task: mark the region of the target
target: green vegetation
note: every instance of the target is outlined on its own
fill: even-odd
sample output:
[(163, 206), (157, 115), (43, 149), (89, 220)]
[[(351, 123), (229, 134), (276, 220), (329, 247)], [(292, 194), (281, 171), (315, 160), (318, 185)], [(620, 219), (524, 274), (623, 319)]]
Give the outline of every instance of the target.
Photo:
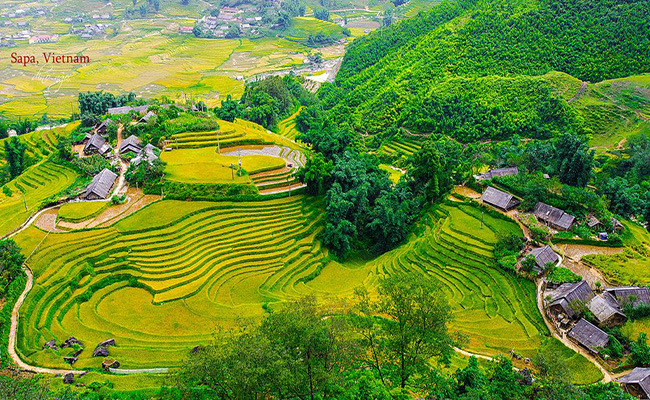
[[(610, 0), (568, 2), (563, 0), (509, 3), (501, 1), (482, 2), (475, 8), (472, 1), (445, 3), (426, 14), (394, 25), (386, 31), (377, 32), (355, 41), (349, 48), (336, 83), (324, 88), (320, 96), (326, 109), (331, 109), (338, 119), (348, 121), (357, 131), (377, 133), (395, 124), (416, 127), (437, 133), (451, 134), (465, 141), (487, 138), (503, 138), (515, 132), (528, 137), (546, 137), (563, 132), (569, 126), (581, 130), (582, 122), (566, 104), (553, 95), (552, 84), (531, 76), (539, 76), (555, 70), (565, 72), (583, 80), (597, 81), (627, 76), (644, 72), (649, 69), (647, 48), (640, 44), (648, 41), (648, 30), (643, 28), (642, 15), (648, 11), (647, 3)], [(438, 114), (447, 116), (443, 121), (436, 120)], [(445, 110), (457, 110), (455, 114), (444, 114)]]
[(61, 220), (71, 222), (78, 222), (87, 220), (98, 215), (110, 205), (106, 202), (78, 202), (76, 203), (67, 203), (62, 206), (61, 207), (58, 212), (58, 218)]

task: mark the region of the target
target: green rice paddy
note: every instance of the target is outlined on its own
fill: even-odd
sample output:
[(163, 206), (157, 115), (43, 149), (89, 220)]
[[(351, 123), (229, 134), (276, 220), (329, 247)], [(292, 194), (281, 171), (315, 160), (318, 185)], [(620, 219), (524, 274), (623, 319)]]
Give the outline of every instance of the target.
[(469, 205), (442, 206), (428, 214), (419, 234), (400, 247), (371, 261), (342, 264), (330, 261), (316, 236), (322, 228), (320, 203), (304, 196), (247, 203), (160, 201), (107, 228), (48, 234), (32, 227), (15, 237), (28, 254), (42, 241), (28, 262), (35, 274), (35, 285), (21, 310), (18, 350), (25, 361), (44, 366), (63, 367), (64, 351), (42, 350), (42, 343), (52, 338), (62, 341), (72, 334), (87, 347), (75, 367), (97, 367), (100, 361), (91, 357), (92, 349), (100, 340), (115, 337), (119, 345), (110, 348), (111, 356), (118, 359), (125, 368), (174, 366), (196, 345), (208, 343), (218, 326), (231, 327), (238, 318), (259, 318), (264, 312), (265, 304), (283, 301), (311, 293), (322, 297), (349, 297), (356, 286), (363, 284), (372, 287), (379, 275), (412, 272), (440, 281), (455, 311), (456, 318), (452, 328), (466, 334), (470, 339), (467, 350), (492, 355), (513, 349), (526, 356), (532, 356), (548, 332), (535, 306), (535, 288), (533, 283), (510, 275), (494, 266), (492, 250), (498, 232), (522, 233), (516, 224), (492, 217)]

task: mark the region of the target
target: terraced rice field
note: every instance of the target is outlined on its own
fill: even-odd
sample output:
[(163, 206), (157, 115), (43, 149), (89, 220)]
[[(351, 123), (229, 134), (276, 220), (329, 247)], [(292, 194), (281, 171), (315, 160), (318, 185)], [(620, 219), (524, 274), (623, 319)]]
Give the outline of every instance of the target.
[(380, 153), (389, 155), (394, 156), (405, 156), (407, 157), (418, 151), (421, 147), (421, 141), (415, 138), (406, 137), (408, 138), (403, 138), (395, 139), (387, 143), (382, 145), (379, 150)]
[[(19, 135), (18, 139), (27, 145), (26, 155), (35, 163), (39, 162), (49, 156), (54, 150), (59, 136), (64, 135), (69, 135), (79, 124), (79, 122), (75, 123), (71, 123), (63, 127), (58, 127), (51, 130), (48, 129), (31, 132), (23, 135)], [(5, 138), (0, 140), (0, 165), (4, 165), (6, 163), (4, 143), (12, 138)]]
[(511, 349), (530, 357), (535, 352), (546, 329), (535, 307), (535, 289), (533, 283), (513, 277), (493, 266), (492, 251), (497, 232), (520, 232), (516, 224), (484, 215), (484, 227), (480, 228), (481, 211), (469, 205), (443, 206), (430, 213), (421, 228), (421, 234), (410, 239), (406, 244), (367, 263), (344, 265), (326, 259), (327, 254), (316, 237), (322, 226), (320, 204), (302, 196), (249, 203), (164, 201), (155, 203), (110, 227), (77, 232), (46, 234), (32, 227), (15, 237), (28, 254), (41, 242), (29, 262), (35, 274), (35, 285), (21, 310), (18, 344), (19, 351), (25, 360), (40, 365), (63, 367), (62, 353), (42, 349), (42, 344), (53, 337), (60, 341), (72, 335), (80, 339), (87, 348), (81, 355), (76, 367), (97, 367), (100, 361), (91, 357), (92, 349), (100, 340), (115, 337), (119, 346), (110, 348), (111, 356), (117, 358), (125, 368), (173, 366), (194, 346), (208, 342), (217, 326), (231, 327), (238, 317), (260, 318), (266, 304), (310, 293), (326, 296), (350, 296), (355, 287), (362, 284), (372, 287), (378, 275), (411, 271), (441, 282), (455, 310), (456, 320), (452, 327), (469, 336), (468, 350), (485, 354), (505, 353)]
[(4, 236), (17, 228), (28, 219), (30, 215), (40, 209), (43, 201), (71, 186), (75, 180), (77, 175), (75, 171), (50, 161), (46, 161), (30, 168), (18, 177), (5, 185), (11, 193), (9, 197), (4, 191), (0, 193), (0, 236)]
[(302, 109), (302, 107), (297, 111), (286, 119), (280, 122), (278, 125), (277, 131), (279, 135), (287, 138), (293, 140), (301, 133), (296, 129), (296, 118)]
[[(64, 366), (61, 353), (41, 349), (44, 340), (55, 337), (60, 341), (73, 334), (87, 347), (76, 366), (98, 366), (98, 361), (90, 356), (95, 344), (115, 335), (118, 345), (110, 351), (126, 367), (161, 366), (177, 363), (195, 345), (208, 342), (218, 323), (231, 327), (237, 317), (258, 317), (262, 312), (261, 304), (294, 297), (301, 293), (295, 288), (300, 280), (323, 266), (325, 254), (314, 237), (320, 230), (318, 204), (295, 196), (291, 198), (255, 203), (219, 203), (167, 201), (155, 203), (109, 228), (60, 234), (50, 233), (29, 261), (35, 275), (35, 285), (23, 307), (18, 346), (24, 358), (41, 365)], [(28, 251), (43, 239), (44, 232), (31, 228), (16, 238)]]
[(219, 125), (220, 129), (218, 131), (198, 132), (188, 132), (173, 135), (169, 140), (166, 147), (174, 149), (190, 149), (206, 147), (216, 147), (219, 145), (223, 148), (242, 145), (259, 145), (272, 143), (269, 139), (266, 130), (260, 125), (247, 121), (241, 120), (237, 120), (233, 123), (227, 121), (219, 120)]

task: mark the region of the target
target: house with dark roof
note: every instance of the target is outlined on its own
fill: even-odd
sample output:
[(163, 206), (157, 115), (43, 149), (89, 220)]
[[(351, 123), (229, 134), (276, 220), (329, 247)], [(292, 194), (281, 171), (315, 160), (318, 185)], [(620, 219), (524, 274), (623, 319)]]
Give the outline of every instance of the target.
[(493, 169), (487, 172), (481, 173), (474, 176), (476, 180), (488, 180), (494, 177), (509, 176), (518, 175), (518, 167), (513, 167), (511, 168), (503, 168)]
[(646, 399), (650, 398), (650, 368), (644, 368), (636, 367), (629, 373), (618, 379), (623, 391), (631, 395), (640, 399)]
[(134, 135), (131, 135), (126, 139), (121, 142), (119, 149), (119, 153), (122, 155), (131, 152), (135, 154), (139, 154), (142, 150), (142, 143), (141, 139)]
[(595, 296), (587, 303), (587, 307), (596, 319), (600, 326), (609, 326), (620, 325), (624, 323), (626, 318), (625, 314), (620, 311), (620, 306), (618, 302), (611, 294), (604, 292), (603, 294)]
[(586, 320), (582, 317), (574, 326), (568, 334), (569, 337), (577, 343), (594, 353), (598, 354), (598, 348), (605, 348), (609, 343), (609, 339), (608, 334)]
[(621, 306), (629, 302), (635, 307), (642, 305), (650, 305), (650, 290), (646, 287), (642, 287), (625, 286), (621, 287), (611, 287), (605, 288), (605, 292), (608, 293), (616, 299)]
[(511, 194), (502, 191), (488, 185), (482, 196), (482, 201), (487, 204), (500, 209), (504, 211), (508, 211), (513, 208), (520, 204), (520, 201)]
[(109, 108), (108, 110), (108, 114), (111, 115), (127, 114), (132, 111), (135, 111), (140, 113), (145, 112), (146, 112), (149, 106), (148, 105), (144, 105), (142, 106), (129, 106), (117, 107)]
[(539, 274), (547, 268), (550, 263), (555, 266), (559, 263), (560, 259), (559, 255), (553, 251), (551, 247), (547, 245), (543, 247), (533, 249), (530, 253), (535, 259), (535, 266), (534, 270)]
[(95, 128), (95, 132), (100, 133), (98, 134), (104, 135), (109, 125), (112, 121), (111, 120), (107, 118), (102, 122)]
[(548, 305), (548, 309), (551, 315), (558, 317), (559, 315), (563, 314), (571, 318), (576, 318), (580, 312), (577, 308), (588, 303), (594, 295), (592, 290), (586, 281), (582, 281), (578, 283), (565, 283), (561, 285), (556, 289), (550, 293), (551, 299)]
[(556, 230), (569, 230), (572, 226), (576, 218), (560, 209), (551, 206), (541, 202), (540, 202), (535, 206), (534, 213), (537, 219), (545, 223)]
[(160, 150), (151, 144), (147, 144), (137, 157), (136, 157), (131, 160), (131, 164), (138, 166), (142, 162), (147, 162), (151, 164), (160, 157), (158, 157)]
[(94, 133), (86, 143), (83, 150), (84, 154), (88, 155), (96, 153), (99, 153), (102, 148), (107, 144), (106, 140), (98, 133)]
[(86, 189), (83, 197), (88, 200), (97, 200), (106, 199), (109, 195), (112, 188), (118, 176), (113, 172), (107, 169), (105, 169), (96, 175)]

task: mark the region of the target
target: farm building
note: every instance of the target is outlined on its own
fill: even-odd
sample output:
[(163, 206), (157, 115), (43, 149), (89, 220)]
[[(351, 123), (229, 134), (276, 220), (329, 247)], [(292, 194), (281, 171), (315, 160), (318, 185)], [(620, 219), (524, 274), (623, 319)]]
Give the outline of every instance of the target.
[(587, 220), (587, 225), (590, 229), (594, 229), (602, 226), (601, 222), (594, 216), (592, 215), (591, 214)]
[(560, 209), (551, 206), (541, 202), (536, 204), (534, 211), (535, 216), (541, 221), (555, 229), (560, 230), (569, 230), (575, 221), (575, 217), (567, 213)]
[(578, 283), (565, 283), (561, 285), (551, 293), (551, 300), (549, 303), (548, 308), (551, 313), (556, 316), (563, 314), (572, 319), (578, 315), (574, 308), (582, 304), (586, 304), (593, 296), (593, 292), (586, 281), (582, 281)]
[(520, 201), (511, 194), (504, 192), (493, 187), (487, 187), (482, 196), (482, 201), (485, 203), (500, 209), (504, 211), (507, 211), (515, 207), (520, 204)]
[(620, 325), (625, 322), (626, 316), (620, 311), (618, 302), (616, 300), (613, 296), (606, 292), (601, 295), (595, 296), (586, 305), (601, 326), (609, 326)]
[(153, 111), (149, 111), (137, 122), (141, 123), (145, 123), (149, 122), (150, 119), (156, 116), (156, 115)]
[(104, 134), (105, 134), (108, 127), (111, 122), (111, 120), (107, 118), (102, 122), (95, 128), (95, 132), (96, 132), (103, 135)]
[(147, 144), (144, 148), (138, 155), (138, 156), (132, 159), (131, 163), (137, 166), (142, 162), (145, 161), (151, 164), (160, 157), (158, 157), (157, 152), (159, 155), (160, 150), (151, 144)]
[(608, 334), (589, 322), (582, 318), (575, 325), (568, 334), (569, 337), (582, 346), (595, 353), (598, 353), (598, 348), (605, 348), (609, 343), (609, 339)]
[(119, 154), (123, 155), (129, 152), (131, 152), (135, 154), (139, 154), (142, 150), (142, 142), (137, 136), (131, 135), (126, 139), (121, 142), (119, 149)]
[(84, 154), (88, 155), (96, 153), (106, 157), (110, 153), (111, 147), (103, 137), (99, 133), (95, 133), (95, 134), (91, 136), (86, 143), (83, 150)]
[(609, 287), (605, 289), (605, 292), (608, 293), (616, 299), (620, 304), (624, 304), (630, 302), (636, 307), (642, 304), (649, 305), (650, 303), (650, 291), (645, 287), (638, 287), (627, 286), (623, 287)]
[(109, 108), (108, 110), (108, 114), (112, 115), (127, 114), (132, 111), (141, 112), (146, 112), (149, 106), (147, 105), (143, 105), (145, 106), (140, 106), (134, 107), (128, 106)]
[(510, 176), (517, 175), (518, 171), (517, 167), (510, 168), (504, 168), (494, 169), (484, 173), (479, 174), (474, 176), (476, 180), (488, 180), (494, 177), (506, 176)]
[(627, 393), (640, 399), (646, 399), (650, 398), (650, 368), (640, 368), (635, 368), (629, 373), (618, 379), (618, 381), (621, 385), (622, 389)]
[(192, 26), (180, 26), (179, 29), (179, 33), (182, 34), (193, 34), (193, 31), (194, 27)]
[(611, 217), (610, 220), (611, 223), (614, 231), (621, 231), (625, 228), (624, 227), (621, 222), (617, 219), (613, 217)]
[(551, 249), (549, 245), (531, 250), (530, 254), (535, 257), (535, 266), (534, 270), (539, 274), (545, 270), (549, 264), (556, 266), (560, 260), (560, 256)]
[(85, 193), (83, 197), (88, 200), (98, 200), (107, 198), (118, 176), (113, 172), (107, 169), (104, 169), (98, 174), (94, 177), (92, 181), (86, 189)]

